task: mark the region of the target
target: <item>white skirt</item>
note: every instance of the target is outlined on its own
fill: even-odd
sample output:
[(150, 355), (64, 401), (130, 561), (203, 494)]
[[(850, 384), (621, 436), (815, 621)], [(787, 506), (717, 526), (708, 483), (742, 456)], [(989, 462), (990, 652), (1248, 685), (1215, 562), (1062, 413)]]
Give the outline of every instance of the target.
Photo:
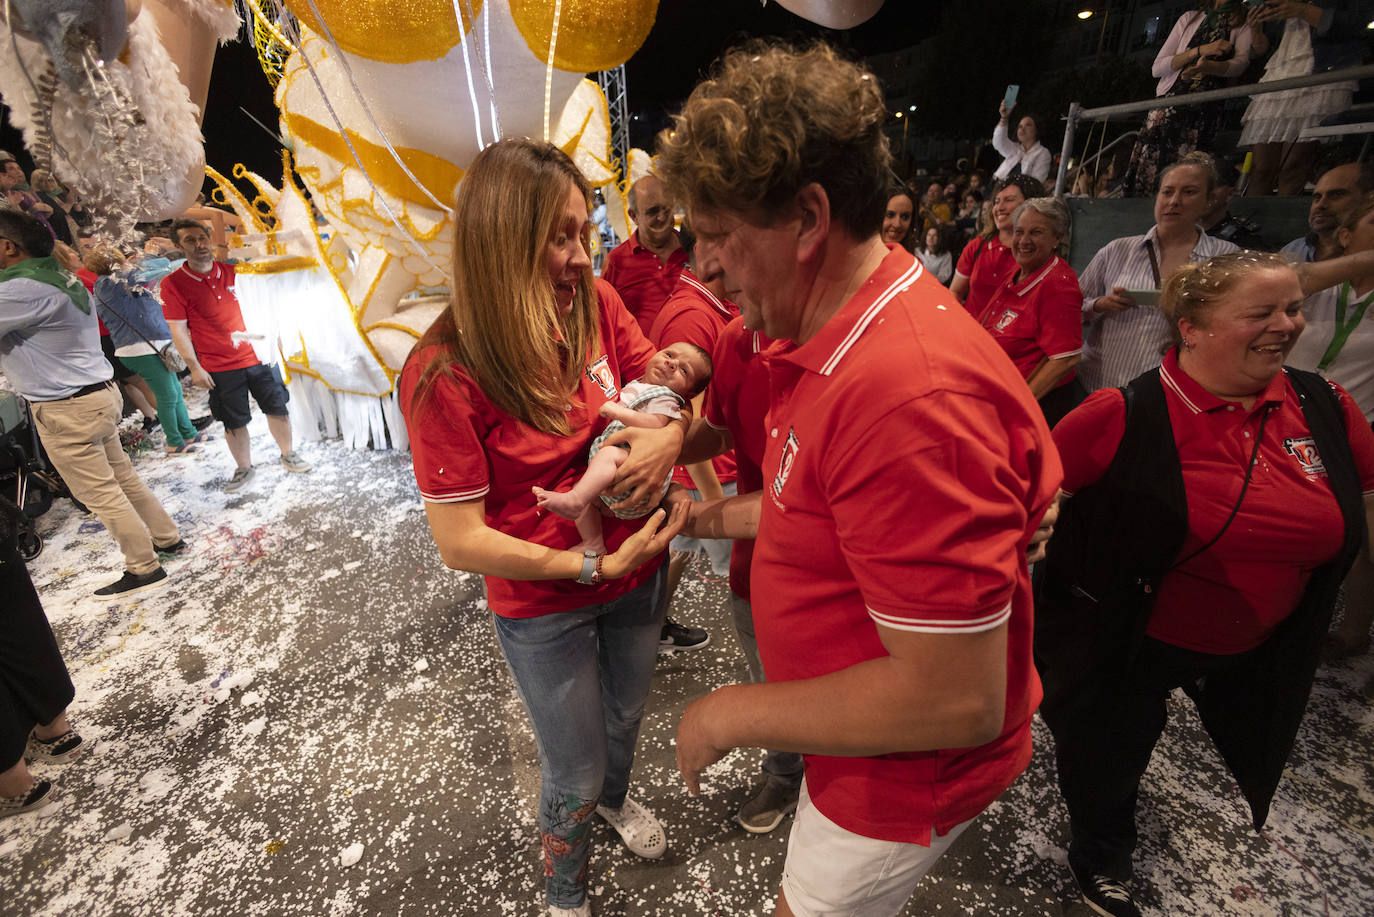
[[(1304, 129), (1316, 126), (1329, 117), (1349, 109), (1357, 84), (1354, 80), (1345, 82), (1277, 92), (1253, 97), (1242, 118), (1243, 129), (1237, 146), (1244, 147), (1266, 143), (1286, 143), (1296, 141)], [(1286, 21), (1283, 36), (1268, 63), (1260, 82), (1269, 82), (1312, 74), (1314, 63), (1310, 26), (1297, 18)]]

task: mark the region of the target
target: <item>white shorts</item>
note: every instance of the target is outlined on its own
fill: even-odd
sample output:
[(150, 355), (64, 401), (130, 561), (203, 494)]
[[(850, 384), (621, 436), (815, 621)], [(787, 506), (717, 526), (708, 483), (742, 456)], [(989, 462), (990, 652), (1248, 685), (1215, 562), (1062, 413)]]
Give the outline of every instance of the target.
[[(707, 554), (714, 576), (728, 576), (733, 540), (727, 539), (697, 538), (680, 535), (671, 540), (670, 550), (675, 553), (693, 554), (702, 550)], [(722, 485), (722, 491), (726, 497), (737, 496), (737, 482), (730, 482)], [(700, 502), (703, 498), (698, 490), (688, 489), (693, 500)]]
[(960, 823), (943, 836), (932, 836), (931, 846), (878, 840), (859, 835), (840, 827), (819, 811), (812, 802), (804, 780), (788, 843), (782, 886), (788, 904), (796, 917), (892, 917), (900, 912), (923, 877), (973, 820)]

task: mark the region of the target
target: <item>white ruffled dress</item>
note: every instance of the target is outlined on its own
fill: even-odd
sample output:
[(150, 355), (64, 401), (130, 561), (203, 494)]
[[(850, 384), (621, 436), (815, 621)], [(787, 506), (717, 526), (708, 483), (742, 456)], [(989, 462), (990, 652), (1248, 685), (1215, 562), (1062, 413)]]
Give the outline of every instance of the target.
[[(1266, 143), (1286, 143), (1296, 141), (1305, 128), (1316, 126), (1331, 115), (1350, 109), (1357, 81), (1343, 81), (1338, 83), (1270, 93), (1253, 97), (1242, 118), (1243, 129), (1238, 146), (1243, 147)], [(1310, 25), (1294, 17), (1285, 22), (1282, 39), (1266, 67), (1260, 82), (1269, 82), (1312, 74), (1314, 63)]]

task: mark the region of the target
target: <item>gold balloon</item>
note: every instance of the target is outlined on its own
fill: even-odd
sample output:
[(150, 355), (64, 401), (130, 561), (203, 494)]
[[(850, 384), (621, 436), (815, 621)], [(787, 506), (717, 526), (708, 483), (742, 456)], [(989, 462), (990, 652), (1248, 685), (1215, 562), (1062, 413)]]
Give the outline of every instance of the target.
[[(558, 69), (574, 72), (591, 72), (613, 68), (623, 63), (635, 53), (648, 35), (656, 16), (659, 0), (563, 0), (554, 63)], [(555, 0), (510, 0), (511, 14), (528, 47), (540, 61), (547, 60), (553, 22)]]
[[(441, 58), (457, 45), (461, 37), (455, 16), (453, 0), (313, 0), (315, 5), (341, 49), (368, 59), (392, 63), (408, 63)], [(310, 0), (285, 0), (286, 6), (308, 27), (323, 37), (324, 31), (311, 8)], [(465, 28), (469, 26), (468, 6), (473, 17), (479, 15), (483, 0), (469, 0), (458, 5), (462, 8)]]

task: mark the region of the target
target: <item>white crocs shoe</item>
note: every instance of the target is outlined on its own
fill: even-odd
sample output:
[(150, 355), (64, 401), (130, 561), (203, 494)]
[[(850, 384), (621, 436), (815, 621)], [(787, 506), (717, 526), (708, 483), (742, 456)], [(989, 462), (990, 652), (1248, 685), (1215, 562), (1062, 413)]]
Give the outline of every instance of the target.
[(627, 797), (622, 807), (617, 810), (598, 805), (596, 811), (619, 835), (629, 850), (638, 856), (648, 859), (657, 859), (666, 852), (666, 836), (661, 824), (651, 812), (633, 800)]
[(591, 917), (590, 902), (588, 898), (581, 906), (574, 908), (567, 908), (551, 905), (549, 909), (549, 917)]

